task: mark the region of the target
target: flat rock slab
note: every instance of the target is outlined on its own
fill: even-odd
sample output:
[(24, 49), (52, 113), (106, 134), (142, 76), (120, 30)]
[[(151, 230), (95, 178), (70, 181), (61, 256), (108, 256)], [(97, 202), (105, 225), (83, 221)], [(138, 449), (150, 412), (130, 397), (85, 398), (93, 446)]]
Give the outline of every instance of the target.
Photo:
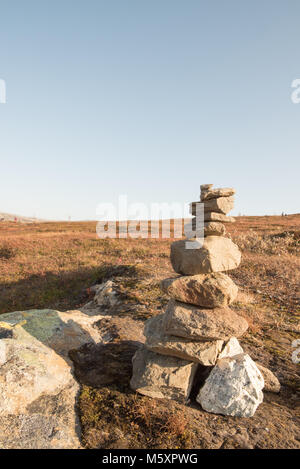
[(1, 315), (2, 330), (9, 330), (10, 334), (4, 338), (0, 339), (0, 448), (47, 449), (80, 448), (80, 429), (76, 409), (76, 401), (79, 390), (79, 386), (74, 377), (73, 364), (69, 356), (69, 351), (80, 347), (84, 344), (99, 340), (99, 330), (93, 325), (101, 316), (90, 317), (79, 311), (60, 312), (53, 310), (31, 310), (5, 314)]
[(196, 216), (197, 212), (197, 205), (200, 204), (204, 204), (204, 212), (215, 212), (227, 215), (234, 207), (234, 198), (235, 197), (231, 196), (229, 197), (221, 197), (208, 200), (204, 202), (192, 202), (190, 205), (190, 214), (194, 216)]
[(162, 291), (171, 297), (182, 302), (209, 308), (213, 308), (217, 307), (226, 306), (235, 300), (238, 292), (238, 287), (227, 275), (219, 272), (208, 274), (200, 274), (192, 276), (183, 276), (175, 278), (163, 279), (160, 284)]
[(173, 357), (158, 354), (150, 351), (143, 347), (135, 353), (132, 361), (133, 365), (133, 374), (130, 383), (131, 388), (141, 394), (154, 398), (159, 398), (174, 399), (183, 402), (187, 401), (192, 385), (193, 379), (197, 369), (198, 364)]
[[(224, 225), (220, 222), (204, 222), (204, 235), (205, 237), (210, 236), (224, 236), (226, 233), (226, 229)], [(190, 221), (185, 223), (184, 228), (184, 232), (186, 237), (189, 238), (197, 237), (196, 228), (196, 218), (192, 218), (192, 220)], [(201, 236), (201, 231), (200, 234)]]
[(146, 343), (145, 344), (148, 349), (157, 353), (169, 356), (174, 356), (186, 360), (195, 362), (207, 366), (213, 366), (216, 362), (223, 345), (223, 341), (221, 340), (203, 342), (195, 341), (191, 341), (187, 339), (177, 337), (164, 334), (162, 326), (163, 318), (163, 314), (154, 317), (146, 321), (145, 326)]
[(26, 332), (19, 330), (17, 339), (4, 339), (0, 341), (0, 348), (5, 351), (6, 359), (0, 368), (0, 448), (32, 448), (36, 449), (49, 448), (80, 448), (80, 442), (78, 434), (79, 427), (74, 408), (79, 387), (73, 376), (70, 364), (62, 357)]
[[(198, 249), (187, 249), (188, 242), (184, 240), (175, 241), (171, 245), (171, 261), (173, 268), (177, 273), (185, 275), (192, 275), (226, 271), (237, 268), (239, 266), (241, 259), (241, 254), (238, 248), (230, 239), (219, 236), (209, 236), (204, 239), (203, 246)], [(193, 241), (197, 243), (197, 237)]]
[(219, 188), (211, 189), (213, 188), (209, 188), (204, 190), (202, 188), (200, 199), (201, 201), (205, 201), (210, 199), (214, 199), (220, 197), (229, 197), (235, 194), (235, 189), (231, 188)]
[(222, 236), (226, 234), (226, 229), (224, 225), (222, 223), (218, 222), (205, 222), (204, 225), (204, 236)]
[(252, 359), (246, 354), (242, 354), (229, 358), (224, 358), (218, 361), (200, 391), (196, 399), (203, 409), (209, 412), (238, 417), (252, 417), (258, 406), (263, 400), (263, 395), (262, 390), (264, 386), (264, 380), (261, 373)]
[(181, 337), (188, 338), (192, 340), (228, 340), (232, 337), (240, 337), (248, 329), (248, 324), (246, 320), (227, 307), (211, 309), (205, 309), (179, 302), (175, 300), (171, 299), (167, 306), (163, 321), (163, 326), (165, 334)]
[(227, 223), (231, 223), (235, 222), (235, 218), (233, 217), (227, 216), (221, 213), (213, 212), (205, 212), (204, 215), (204, 221), (207, 222), (216, 222)]

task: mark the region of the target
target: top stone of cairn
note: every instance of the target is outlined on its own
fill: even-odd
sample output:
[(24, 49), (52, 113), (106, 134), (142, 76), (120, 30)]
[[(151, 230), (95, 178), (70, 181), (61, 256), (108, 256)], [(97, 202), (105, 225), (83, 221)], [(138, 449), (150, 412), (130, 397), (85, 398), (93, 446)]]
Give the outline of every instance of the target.
[(235, 194), (235, 189), (233, 188), (218, 188), (212, 189), (213, 184), (206, 184), (200, 186), (201, 192), (200, 198), (201, 202), (205, 201), (206, 200), (214, 199), (220, 197), (227, 197), (231, 196)]

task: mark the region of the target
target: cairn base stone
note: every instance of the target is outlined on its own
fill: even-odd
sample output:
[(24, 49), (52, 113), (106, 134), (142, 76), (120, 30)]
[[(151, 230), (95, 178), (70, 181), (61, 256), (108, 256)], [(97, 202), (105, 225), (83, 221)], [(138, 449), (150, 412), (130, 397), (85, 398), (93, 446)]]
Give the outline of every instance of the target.
[(211, 366), (215, 365), (219, 354), (222, 349), (223, 344), (223, 340), (209, 341), (205, 342), (193, 341), (164, 334), (162, 329), (163, 315), (158, 315), (146, 321), (144, 335), (145, 333), (146, 339), (145, 346), (152, 351), (163, 355), (172, 356), (201, 364), (205, 366)]
[(202, 341), (213, 340), (228, 340), (232, 337), (239, 337), (248, 329), (248, 324), (246, 320), (227, 307), (222, 308), (208, 309), (200, 308), (171, 299), (168, 304), (163, 319), (163, 329), (166, 334), (181, 337), (188, 338), (191, 340), (198, 340)]
[(226, 306), (235, 300), (238, 292), (238, 286), (226, 275), (217, 271), (217, 273), (207, 274), (200, 274), (192, 276), (183, 276), (175, 278), (171, 278), (162, 280), (160, 285), (163, 292), (175, 299), (182, 302), (209, 308), (212, 308)]
[(154, 398), (160, 398), (173, 399), (184, 402), (188, 399), (198, 364), (192, 362), (151, 352), (142, 346), (135, 354), (132, 360), (133, 364), (133, 375), (130, 384), (131, 388), (141, 394)]
[[(171, 261), (173, 268), (177, 273), (185, 275), (192, 275), (226, 271), (233, 269), (239, 266), (241, 258), (241, 254), (237, 246), (228, 238), (217, 236), (209, 236), (204, 239), (202, 248), (198, 249), (186, 249), (186, 240), (181, 240), (173, 242), (171, 246)], [(197, 241), (197, 237), (193, 241)]]
[(201, 405), (203, 409), (209, 412), (226, 415), (241, 417), (249, 417), (253, 416), (258, 406), (263, 400), (263, 395), (262, 390), (264, 386), (264, 381), (263, 376), (250, 356), (246, 354), (242, 354), (229, 358), (224, 358), (218, 361), (216, 365), (211, 372), (204, 385), (201, 389), (196, 399)]

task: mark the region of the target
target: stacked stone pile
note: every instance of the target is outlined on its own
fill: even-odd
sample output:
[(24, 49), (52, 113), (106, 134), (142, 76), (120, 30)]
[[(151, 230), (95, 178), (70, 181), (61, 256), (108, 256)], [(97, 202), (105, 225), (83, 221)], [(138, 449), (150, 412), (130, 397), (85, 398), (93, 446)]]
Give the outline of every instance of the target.
[[(197, 400), (205, 410), (226, 415), (245, 416), (252, 416), (263, 399), (264, 380), (261, 372), (249, 356), (245, 354), (237, 339), (245, 333), (248, 327), (247, 321), (232, 310), (229, 305), (235, 300), (239, 288), (224, 272), (239, 267), (241, 254), (238, 248), (225, 234), (224, 223), (233, 222), (234, 218), (226, 216), (234, 204), (234, 188), (213, 189), (211, 185), (202, 185), (201, 190), (200, 201), (191, 203), (190, 210), (192, 215), (198, 213), (197, 204), (204, 203), (204, 241), (202, 247), (195, 246), (196, 239), (175, 241), (171, 246), (171, 263), (178, 277), (165, 279), (161, 282), (161, 290), (171, 297), (164, 313), (151, 318), (146, 322), (144, 331), (146, 338), (145, 345), (137, 351), (133, 359), (133, 375), (131, 381), (131, 387), (142, 394), (158, 398), (166, 398), (184, 401), (188, 399), (199, 365), (209, 367), (210, 374), (202, 387), (197, 391)], [(192, 226), (196, 227), (196, 220), (192, 219)], [(193, 247), (187, 245), (192, 240)]]

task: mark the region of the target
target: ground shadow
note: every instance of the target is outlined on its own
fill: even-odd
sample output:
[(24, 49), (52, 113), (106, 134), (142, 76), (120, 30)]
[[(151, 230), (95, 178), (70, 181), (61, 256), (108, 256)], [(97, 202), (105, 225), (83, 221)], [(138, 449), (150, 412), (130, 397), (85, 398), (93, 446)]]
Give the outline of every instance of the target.
[(57, 309), (61, 311), (78, 308), (88, 302), (93, 296), (90, 290), (91, 286), (116, 277), (131, 277), (133, 280), (138, 278), (139, 273), (134, 265), (114, 265), (110, 263), (104, 263), (98, 267), (81, 268), (76, 270), (59, 272), (47, 272), (43, 275), (31, 275), (23, 279), (16, 282), (0, 282), (0, 314), (15, 311), (22, 311), (30, 309)]

